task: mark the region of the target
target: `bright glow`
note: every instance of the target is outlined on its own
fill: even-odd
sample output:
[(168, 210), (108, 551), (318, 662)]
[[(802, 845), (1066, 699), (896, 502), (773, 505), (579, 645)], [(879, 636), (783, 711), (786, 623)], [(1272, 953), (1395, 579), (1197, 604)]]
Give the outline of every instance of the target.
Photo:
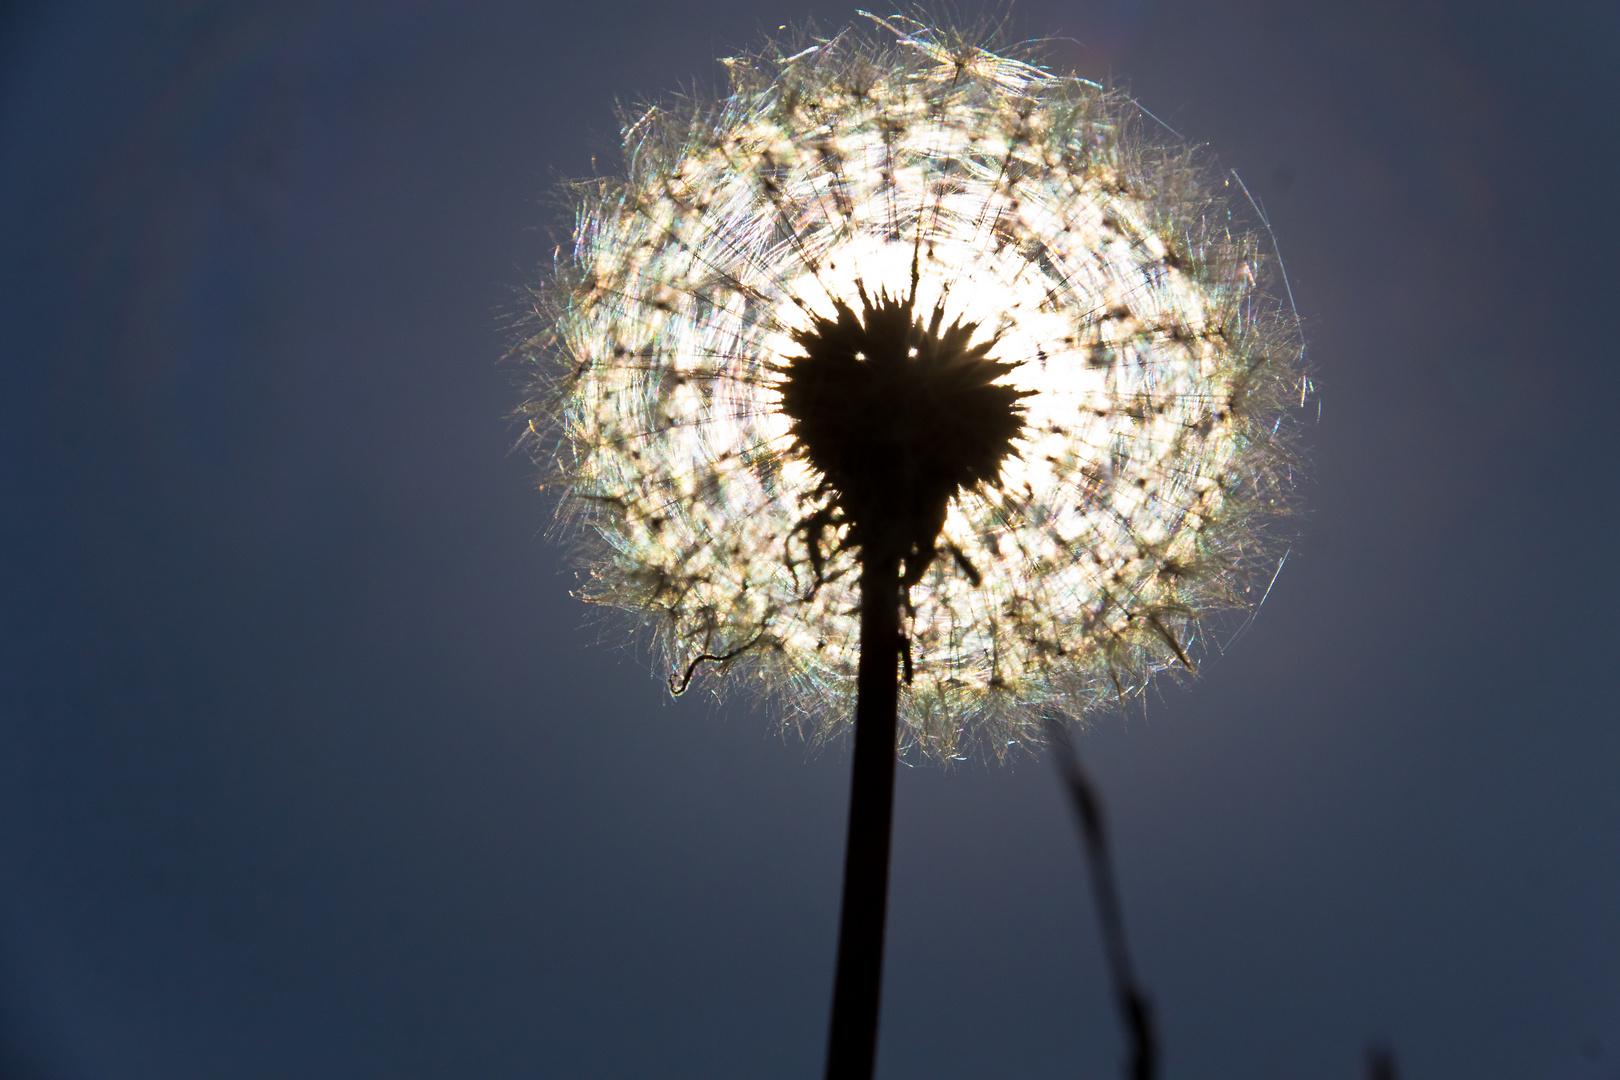
[(535, 407), (552, 418), (571, 510), (587, 519), (603, 542), (588, 558), (587, 597), (645, 614), (677, 675), (703, 655), (778, 692), (790, 713), (828, 731), (847, 721), (843, 698), (853, 691), (858, 631), (855, 551), (835, 552), (818, 587), (801, 523), (828, 503), (818, 476), (795, 450), (778, 403), (778, 364), (799, 352), (790, 335), (864, 288), (905, 295), (918, 265), (917, 310), (943, 309), (998, 338), (991, 358), (1020, 365), (1004, 381), (1025, 391), (1026, 429), (998, 484), (952, 501), (937, 559), (910, 597), (913, 682), (902, 691), (903, 735), (944, 756), (978, 733), (993, 747), (1036, 736), (1042, 708), (1081, 712), (1139, 688), (1153, 671), (1184, 659), (1199, 614), (1241, 603), (1261, 519), (1276, 495), (1274, 429), (1297, 378), (1293, 321), (1255, 285), (1265, 265), (1253, 235), (1231, 232), (1224, 188), (1178, 150), (1145, 143), (1129, 100), (916, 25), (886, 46), (845, 35), (785, 57), (732, 61), (735, 92), (722, 101), (651, 110), (626, 129), (628, 179), (591, 186), (580, 198), (574, 249), (550, 287), (547, 344), (554, 385)]

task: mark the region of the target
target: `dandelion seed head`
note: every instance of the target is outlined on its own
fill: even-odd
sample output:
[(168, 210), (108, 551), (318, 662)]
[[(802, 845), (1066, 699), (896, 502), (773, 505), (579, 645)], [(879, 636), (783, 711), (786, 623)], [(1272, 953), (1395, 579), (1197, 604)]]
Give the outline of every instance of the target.
[[(1044, 709), (1080, 714), (1141, 688), (1155, 671), (1186, 661), (1199, 617), (1240, 605), (1286, 483), (1277, 423), (1302, 385), (1295, 319), (1264, 287), (1271, 266), (1255, 233), (1236, 226), (1226, 185), (1185, 148), (1144, 137), (1139, 112), (1126, 97), (922, 24), (883, 22), (878, 39), (854, 33), (729, 61), (730, 94), (654, 106), (625, 125), (625, 176), (576, 186), (574, 242), (543, 289), (543, 323), (532, 348), (547, 378), (530, 408), (546, 422), (569, 513), (587, 533), (585, 598), (636, 612), (654, 627), (663, 658), (677, 677), (699, 665), (775, 693), (789, 719), (828, 734), (846, 724), (857, 659), (861, 460), (816, 449), (816, 423), (870, 430), (877, 420), (854, 420), (857, 394), (806, 375), (815, 358), (863, 378), (879, 364), (860, 336), (884, 308), (905, 304), (902, 355), (914, 363), (979, 364), (967, 393), (983, 419), (931, 427), (918, 468), (950, 476), (929, 547), (911, 547), (905, 625), (911, 676), (901, 695), (902, 739), (946, 759), (974, 741), (997, 749), (1038, 738)], [(916, 390), (860, 407), (901, 425)], [(998, 434), (975, 451), (953, 449), (975, 423)]]

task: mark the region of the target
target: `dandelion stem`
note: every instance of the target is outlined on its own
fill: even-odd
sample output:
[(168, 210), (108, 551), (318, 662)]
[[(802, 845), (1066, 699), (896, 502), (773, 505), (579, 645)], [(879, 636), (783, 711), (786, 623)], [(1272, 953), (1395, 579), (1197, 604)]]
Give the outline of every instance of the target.
[(863, 552), (861, 579), (861, 630), (851, 794), (839, 943), (826, 1074), (827, 1080), (865, 1080), (873, 1075), (880, 1001), (897, 734), (900, 580), (897, 556)]

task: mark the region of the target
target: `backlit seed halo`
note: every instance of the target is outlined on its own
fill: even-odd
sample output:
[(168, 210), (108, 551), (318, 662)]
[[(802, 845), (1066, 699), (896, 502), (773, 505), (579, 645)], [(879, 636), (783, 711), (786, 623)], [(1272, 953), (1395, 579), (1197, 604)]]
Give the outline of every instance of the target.
[(827, 733), (847, 724), (858, 645), (858, 556), (827, 483), (796, 439), (782, 400), (787, 367), (807, 336), (868, 296), (911, 296), (916, 312), (975, 327), (1007, 370), (995, 383), (1016, 392), (1023, 424), (993, 483), (975, 483), (950, 499), (935, 558), (910, 591), (906, 624), (911, 680), (901, 693), (902, 740), (947, 757), (977, 738), (993, 748), (1040, 738), (1043, 709), (1079, 714), (1140, 688), (1155, 671), (1187, 660), (1198, 617), (1245, 604), (1248, 581), (1269, 555), (1263, 527), (1283, 491), (1286, 466), (1277, 437), (1289, 397), (1300, 392), (1298, 329), (1290, 311), (1267, 292), (1262, 236), (1234, 226), (1226, 182), (1200, 167), (1188, 150), (1143, 138), (1137, 108), (1123, 96), (919, 24), (882, 24), (894, 37), (875, 41), (856, 32), (731, 62), (732, 94), (653, 107), (625, 126), (626, 176), (576, 186), (574, 243), (540, 293), (540, 326), (529, 346), (546, 376), (529, 409), (556, 465), (567, 515), (586, 526), (584, 597), (638, 613), (653, 627), (675, 685), (719, 671), (775, 692), (789, 717)]

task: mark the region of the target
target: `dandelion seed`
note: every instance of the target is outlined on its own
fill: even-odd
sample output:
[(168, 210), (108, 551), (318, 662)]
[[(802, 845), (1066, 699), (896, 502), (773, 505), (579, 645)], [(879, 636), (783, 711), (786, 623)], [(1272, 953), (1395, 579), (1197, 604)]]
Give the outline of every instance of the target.
[[(1290, 310), (1262, 290), (1269, 263), (1258, 235), (1233, 228), (1228, 187), (1184, 149), (1144, 138), (1138, 110), (1123, 96), (917, 23), (888, 21), (889, 43), (846, 34), (729, 61), (731, 95), (652, 107), (625, 125), (626, 176), (577, 185), (574, 241), (541, 294), (545, 327), (534, 343), (550, 379), (531, 407), (554, 437), (566, 512), (590, 527), (585, 598), (633, 611), (651, 623), (675, 685), (724, 674), (775, 694), (789, 720), (829, 736), (847, 727), (857, 668), (859, 591), (859, 463), (833, 464), (815, 449), (815, 425), (915, 423), (916, 392), (889, 385), (861, 413), (838, 410), (842, 374), (812, 388), (803, 379), (809, 341), (857, 342), (838, 363), (852, 378), (873, 368), (857, 355), (863, 318), (907, 322), (908, 347), (951, 348), (978, 360), (958, 373), (1010, 408), (973, 461), (928, 482), (949, 487), (942, 520), (921, 523), (905, 558), (907, 681), (900, 694), (901, 743), (946, 760), (972, 744), (991, 750), (1041, 740), (1044, 711), (1082, 714), (1141, 688), (1155, 671), (1183, 663), (1198, 616), (1244, 604), (1244, 584), (1269, 553), (1257, 530), (1284, 484), (1274, 424), (1303, 386)], [(916, 457), (945, 469), (971, 419), (944, 413), (912, 432)], [(814, 394), (821, 421), (794, 413)]]
[(552, 435), (566, 512), (588, 527), (586, 598), (635, 612), (653, 625), (677, 693), (708, 669), (775, 693), (790, 718), (827, 736), (855, 721), (854, 780), (828, 1076), (870, 1075), (875, 1035), (896, 744), (952, 761), (975, 743), (995, 753), (1043, 738), (1043, 718), (1125, 698), (1170, 665), (1191, 669), (1195, 621), (1213, 610), (1241, 606), (1288, 468), (1277, 444), (1299, 373), (1294, 319), (1265, 289), (1269, 264), (1257, 235), (1232, 226), (1231, 192), (1186, 149), (1143, 138), (1138, 108), (1119, 94), (909, 20), (873, 20), (893, 36), (877, 42), (852, 31), (727, 61), (732, 93), (652, 107), (625, 125), (626, 176), (577, 186), (574, 243), (541, 293), (541, 327), (530, 346), (548, 376), (530, 409)]

